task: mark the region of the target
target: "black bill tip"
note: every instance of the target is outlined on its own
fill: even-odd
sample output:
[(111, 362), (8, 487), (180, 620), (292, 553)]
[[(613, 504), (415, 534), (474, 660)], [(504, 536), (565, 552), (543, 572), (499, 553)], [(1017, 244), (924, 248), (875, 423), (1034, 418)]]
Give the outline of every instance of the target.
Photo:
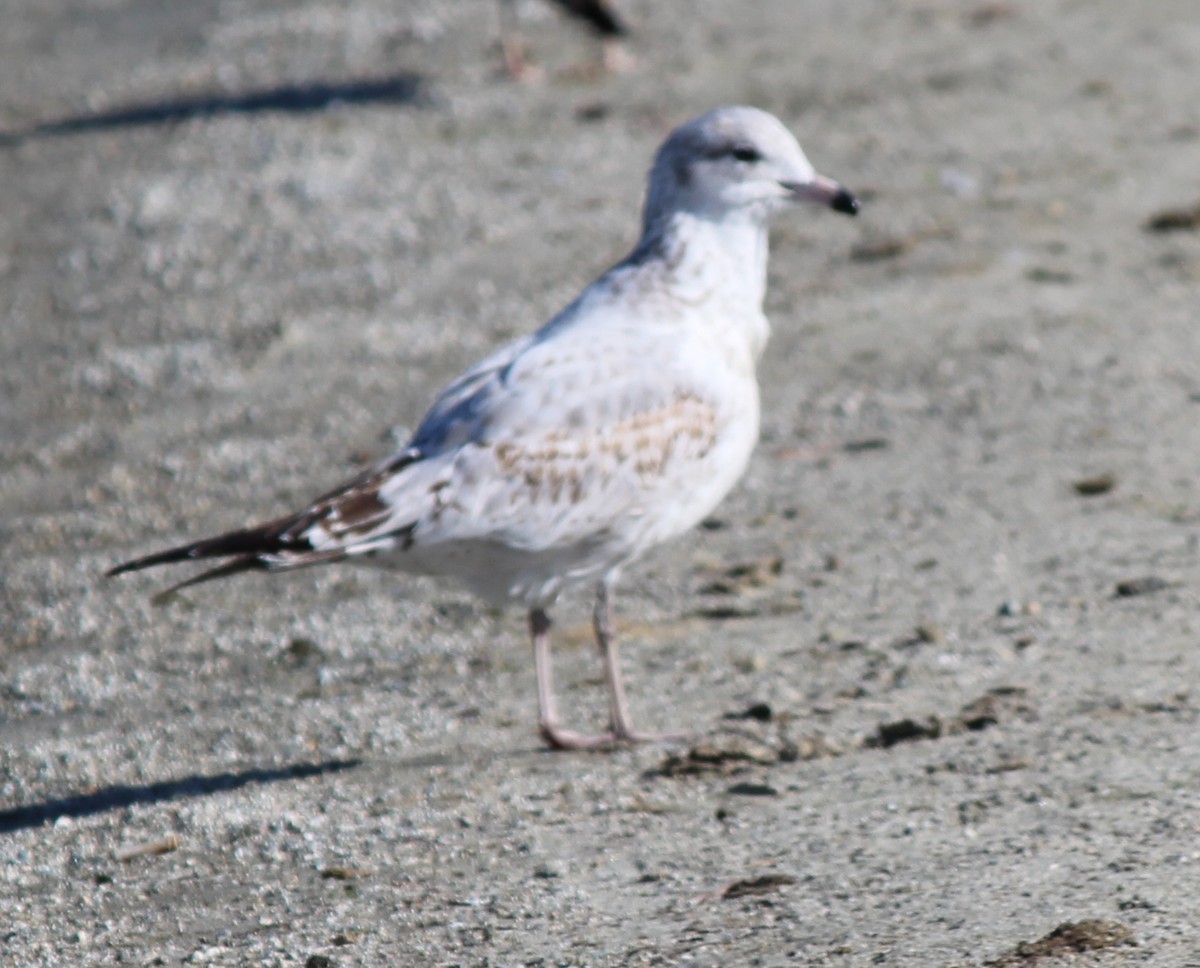
[(834, 210), (854, 217), (858, 212), (860, 207), (860, 203), (854, 195), (845, 188), (839, 188), (832, 198), (829, 203), (830, 207)]

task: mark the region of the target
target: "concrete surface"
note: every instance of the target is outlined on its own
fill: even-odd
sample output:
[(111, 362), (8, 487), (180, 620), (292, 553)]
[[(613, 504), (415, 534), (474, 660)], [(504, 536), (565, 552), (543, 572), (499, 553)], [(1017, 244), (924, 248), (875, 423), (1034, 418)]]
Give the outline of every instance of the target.
[[(0, 8), (0, 578), (0, 962), (17, 965), (1026, 965), (1063, 948), (1029, 946), (1064, 922), (1111, 921), (1070, 964), (1200, 965), (1200, 651), (1197, 644), (1200, 514), (1200, 238), (1187, 214), (1200, 198), (1200, 13), (1193, 2), (762, 0), (753, 4), (628, 0), (636, 73), (589, 78), (590, 40), (543, 3), (522, 4), (529, 45), (546, 81), (522, 86), (496, 77), (495, 13), (490, 2), (10, 0)], [(160, 608), (150, 600), (171, 576), (101, 577), (117, 560), (289, 510), (393, 446), (443, 381), (499, 343), (536, 326), (631, 245), (649, 156), (671, 125), (716, 105), (741, 101), (779, 113), (818, 166), (863, 195), (860, 220), (799, 211), (773, 234), (763, 441), (746, 479), (707, 526), (629, 571), (617, 603), (633, 706), (644, 727), (696, 729), (694, 745), (569, 756), (542, 752), (534, 732), (534, 682), (522, 615), (492, 615), (456, 589), (345, 568), (203, 586)], [(558, 666), (573, 723), (599, 727), (603, 700), (583, 599), (559, 604)], [(1148, 232), (1148, 218), (1181, 208), (1178, 231)]]

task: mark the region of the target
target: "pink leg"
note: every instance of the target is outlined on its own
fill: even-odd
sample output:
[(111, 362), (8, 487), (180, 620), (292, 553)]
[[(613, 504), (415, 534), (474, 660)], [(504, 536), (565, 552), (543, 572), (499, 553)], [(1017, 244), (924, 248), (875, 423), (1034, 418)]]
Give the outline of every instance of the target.
[(606, 733), (591, 735), (564, 730), (560, 727), (554, 691), (549, 631), (552, 625), (545, 609), (532, 609), (529, 616), (529, 626), (535, 657), (539, 708), (538, 725), (541, 736), (552, 748), (562, 750), (599, 750), (630, 743), (679, 741), (687, 738), (687, 734), (660, 734), (642, 733), (632, 730), (620, 667), (618, 650), (612, 624), (608, 582), (601, 583), (593, 614), (594, 631), (601, 654), (609, 703), (609, 729)]
[(539, 608), (530, 611), (529, 624), (534, 651), (537, 680), (539, 713), (538, 720), (539, 732), (548, 745), (557, 750), (590, 750), (610, 748), (616, 743), (616, 737), (611, 733), (592, 736), (564, 730), (560, 727), (553, 687), (552, 665), (549, 640), (550, 620), (545, 610)]
[(514, 0), (499, 0), (499, 19), (500, 41), (505, 71), (510, 78), (517, 81), (536, 82), (542, 79), (542, 71), (527, 61), (514, 6)]
[(616, 75), (630, 73), (638, 67), (638, 60), (630, 53), (618, 38), (603, 38), (602, 43), (602, 64), (605, 72)]
[(605, 678), (609, 699), (610, 733), (613, 741), (621, 743), (654, 742), (667, 742), (687, 739), (687, 733), (662, 734), (643, 733), (633, 730), (623, 683), (618, 648), (612, 622), (610, 595), (610, 582), (604, 581), (599, 587), (593, 614), (593, 624), (598, 646), (601, 652)]

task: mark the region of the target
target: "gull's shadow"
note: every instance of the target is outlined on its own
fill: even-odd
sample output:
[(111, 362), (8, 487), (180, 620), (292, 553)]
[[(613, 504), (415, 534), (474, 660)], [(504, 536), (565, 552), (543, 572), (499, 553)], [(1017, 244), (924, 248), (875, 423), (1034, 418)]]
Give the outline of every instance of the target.
[(22, 129), (0, 133), (0, 145), (15, 145), (26, 139), (164, 124), (226, 113), (247, 114), (266, 112), (304, 113), (324, 110), (336, 105), (391, 104), (426, 106), (430, 101), (425, 83), (419, 74), (402, 72), (382, 77), (340, 81), (315, 81), (281, 85), (238, 93), (222, 94), (202, 94), (118, 107), (92, 114), (82, 114), (34, 124)]
[(194, 776), (144, 785), (113, 785), (90, 793), (56, 799), (0, 811), (0, 834), (37, 826), (65, 817), (78, 818), (125, 807), (226, 792), (248, 786), (308, 778), (355, 768), (362, 763), (358, 758), (310, 763), (299, 763), (272, 769), (261, 768), (206, 776)]

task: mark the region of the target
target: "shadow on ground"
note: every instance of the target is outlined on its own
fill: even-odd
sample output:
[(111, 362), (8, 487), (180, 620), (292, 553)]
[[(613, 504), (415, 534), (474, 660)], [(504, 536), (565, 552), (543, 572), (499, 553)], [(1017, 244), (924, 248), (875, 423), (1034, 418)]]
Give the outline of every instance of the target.
[(297, 113), (316, 112), (340, 105), (389, 104), (425, 107), (430, 101), (425, 82), (419, 75), (407, 71), (381, 77), (343, 81), (315, 81), (281, 85), (238, 93), (197, 95), (115, 107), (104, 112), (76, 115), (34, 124), (22, 129), (0, 133), (0, 146), (12, 146), (34, 137), (47, 137), (166, 124), (222, 114), (251, 114), (267, 112)]
[(328, 760), (318, 763), (302, 763), (271, 769), (258, 768), (206, 776), (193, 776), (143, 785), (114, 785), (85, 794), (55, 799), (0, 811), (0, 834), (37, 826), (65, 817), (78, 818), (138, 804), (147, 804), (225, 792), (248, 786), (303, 779), (355, 768), (362, 763), (356, 759)]

